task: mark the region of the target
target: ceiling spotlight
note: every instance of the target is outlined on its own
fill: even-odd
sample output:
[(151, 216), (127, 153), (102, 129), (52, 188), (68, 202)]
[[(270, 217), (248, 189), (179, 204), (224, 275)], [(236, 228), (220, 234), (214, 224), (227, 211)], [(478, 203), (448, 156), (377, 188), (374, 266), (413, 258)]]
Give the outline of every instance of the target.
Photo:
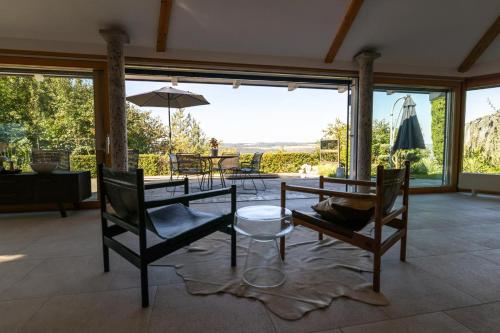
[(343, 93), (347, 91), (347, 86), (338, 86), (338, 93)]
[(177, 77), (173, 77), (172, 76), (171, 81), (172, 86), (176, 86), (178, 85), (178, 81)]
[(298, 88), (298, 84), (296, 83), (288, 83), (288, 91), (292, 91)]
[(233, 89), (238, 89), (241, 84), (241, 80), (233, 80), (233, 86), (232, 84)]
[(37, 82), (41, 82), (44, 81), (44, 76), (42, 74), (36, 73), (38, 74), (34, 74), (33, 77)]

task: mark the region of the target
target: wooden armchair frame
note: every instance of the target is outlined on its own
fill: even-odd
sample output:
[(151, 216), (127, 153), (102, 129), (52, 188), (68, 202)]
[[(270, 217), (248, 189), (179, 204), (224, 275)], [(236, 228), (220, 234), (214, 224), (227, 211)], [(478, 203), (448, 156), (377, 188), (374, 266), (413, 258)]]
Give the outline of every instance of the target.
[[(410, 170), (408, 160), (405, 164), (404, 180), (400, 190), (403, 196), (401, 207), (384, 214), (384, 170), (383, 166), (378, 166), (376, 182), (342, 179), (320, 176), (320, 188), (305, 187), (288, 185), (284, 182), (281, 183), (281, 206), (286, 207), (286, 192), (290, 191), (317, 194), (319, 197), (319, 201), (332, 196), (348, 198), (361, 198), (373, 200), (375, 204), (374, 223), (374, 233), (373, 237), (346, 228), (324, 220), (314, 214), (293, 210), (293, 225), (301, 225), (317, 231), (320, 241), (324, 234), (373, 253), (374, 257), (373, 268), (373, 291), (380, 292), (381, 257), (395, 244), (400, 240), (400, 260), (405, 261), (406, 257), (409, 193), (409, 178)], [(325, 183), (343, 184), (352, 186), (375, 187), (375, 193), (362, 193), (344, 192), (324, 189)], [(395, 231), (382, 241), (382, 229), (385, 225)], [(285, 241), (283, 237), (280, 241), (281, 258), (285, 258)]]

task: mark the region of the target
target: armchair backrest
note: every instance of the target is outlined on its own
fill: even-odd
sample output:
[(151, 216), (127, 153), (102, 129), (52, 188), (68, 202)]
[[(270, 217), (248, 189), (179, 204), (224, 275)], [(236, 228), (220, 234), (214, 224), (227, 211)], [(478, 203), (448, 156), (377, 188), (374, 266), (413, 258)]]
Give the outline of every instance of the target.
[(201, 172), (202, 170), (202, 161), (200, 155), (201, 154), (176, 154), (176, 156), (178, 172), (182, 174), (188, 174), (192, 173)]
[[(238, 169), (240, 164), (239, 159), (240, 161), (240, 157), (239, 152), (236, 157), (221, 158), (219, 162), (219, 168), (228, 170), (231, 169)], [(231, 154), (223, 153), (222, 156), (227, 155), (233, 155), (235, 154)]]
[(176, 154), (172, 153), (170, 153), (169, 156), (169, 166), (171, 170), (173, 173), (177, 173), (179, 171), (178, 168), (178, 164)]
[(58, 163), (57, 170), (61, 170), (68, 171), (70, 170), (70, 152), (62, 150), (52, 150), (32, 149), (32, 162), (35, 163), (53, 162)]
[(106, 211), (106, 203), (110, 204), (114, 212), (112, 213), (125, 222), (136, 226), (139, 225), (141, 207), (144, 203), (144, 190), (143, 169), (138, 169), (135, 171), (118, 171), (107, 168), (100, 164), (99, 167), (99, 180), (100, 188), (101, 210)]
[(401, 192), (402, 187), (407, 189), (409, 186), (409, 162), (405, 162), (405, 169), (384, 169), (381, 165), (377, 169), (377, 195), (382, 195), (382, 213), (387, 215), (391, 211), (398, 196)]
[(263, 153), (259, 152), (255, 153), (254, 152), (251, 163), (251, 168), (256, 171), (260, 171), (261, 166), (261, 162), (263, 155)]
[(128, 157), (128, 171), (134, 171), (138, 169), (139, 159), (139, 151), (134, 149), (130, 149), (127, 151)]

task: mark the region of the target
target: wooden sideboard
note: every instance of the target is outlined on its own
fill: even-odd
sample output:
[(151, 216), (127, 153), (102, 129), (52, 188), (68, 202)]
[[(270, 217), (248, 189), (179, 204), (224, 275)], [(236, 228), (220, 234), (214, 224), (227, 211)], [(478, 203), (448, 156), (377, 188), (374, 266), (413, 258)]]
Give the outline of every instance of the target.
[(42, 204), (56, 204), (61, 212), (61, 216), (65, 217), (66, 213), (64, 207), (65, 203), (77, 204), (91, 196), (91, 176), (89, 171), (80, 172), (68, 171), (56, 171), (49, 174), (25, 173), (10, 175), (0, 175), (0, 205), (19, 205)]

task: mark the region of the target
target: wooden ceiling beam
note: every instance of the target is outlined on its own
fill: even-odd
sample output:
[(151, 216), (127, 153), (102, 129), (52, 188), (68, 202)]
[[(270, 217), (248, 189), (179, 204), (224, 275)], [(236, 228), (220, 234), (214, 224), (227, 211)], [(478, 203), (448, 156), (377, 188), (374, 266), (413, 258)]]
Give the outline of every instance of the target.
[(325, 63), (332, 63), (337, 54), (341, 47), (343, 42), (351, 27), (363, 3), (363, 0), (351, 0), (344, 17), (342, 22), (339, 28), (327, 54), (325, 58)]
[(166, 46), (169, 27), (170, 18), (172, 9), (173, 0), (161, 0), (161, 4), (159, 16), (157, 36), (157, 40), (156, 51), (159, 52), (166, 52)]
[(494, 22), (484, 34), (478, 42), (470, 52), (465, 59), (458, 68), (458, 71), (463, 73), (468, 71), (480, 57), (483, 53), (489, 46), (493, 42), (500, 32), (500, 14)]

